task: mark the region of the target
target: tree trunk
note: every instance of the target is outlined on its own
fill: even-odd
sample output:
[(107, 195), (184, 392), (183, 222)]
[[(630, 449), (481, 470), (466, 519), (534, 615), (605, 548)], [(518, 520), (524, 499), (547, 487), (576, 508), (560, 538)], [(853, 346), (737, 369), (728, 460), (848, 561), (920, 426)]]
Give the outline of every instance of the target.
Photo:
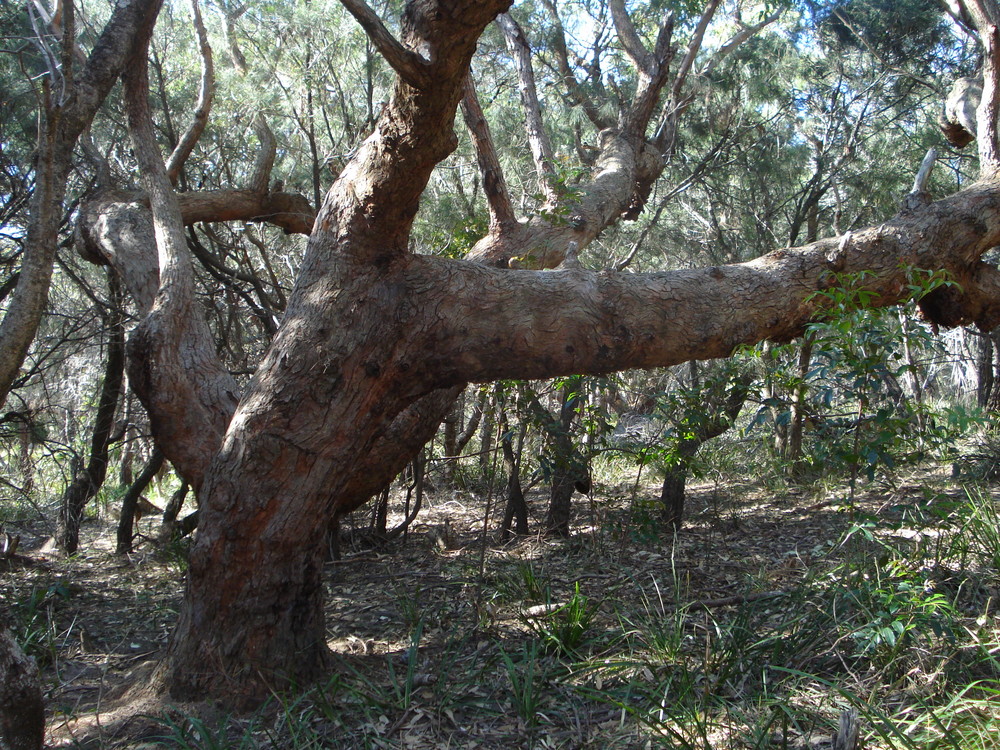
[(124, 317), (124, 302), (118, 279), (112, 274), (108, 274), (110, 297), (110, 312), (106, 321), (109, 331), (108, 352), (104, 377), (96, 413), (89, 458), (85, 469), (76, 473), (74, 480), (63, 494), (57, 528), (56, 539), (61, 549), (69, 553), (77, 552), (79, 541), (79, 531), (85, 505), (98, 491), (104, 482), (107, 472), (110, 437), (115, 424), (115, 415), (122, 391), (125, 360)]
[(24, 249), (18, 281), (0, 325), (0, 404), (5, 400), (36, 333), (46, 302), (56, 252), (68, 177), (73, 165), (73, 150), (81, 134), (88, 127), (125, 66), (133, 38), (140, 28), (152, 26), (163, 0), (128, 0), (120, 3), (94, 45), (94, 49), (81, 70), (73, 70), (77, 42), (73, 6), (64, 4), (57, 66), (42, 83), (37, 155)]
[(663, 521), (671, 526), (675, 531), (680, 529), (683, 521), (686, 492), (686, 481), (690, 471), (690, 462), (704, 441), (696, 439), (683, 440), (675, 451), (675, 459), (667, 466), (660, 496), (661, 510)]
[(4, 750), (40, 750), (43, 746), (45, 723), (44, 706), (38, 669), (33, 660), (26, 656), (14, 640), (9, 630), (0, 624), (0, 747)]
[[(652, 140), (644, 136), (675, 47), (665, 24), (653, 53), (641, 55), (636, 100), (621, 113), (622, 129), (604, 132), (592, 179), (567, 206), (568, 221), (551, 222), (544, 216), (498, 229), (475, 248), (481, 264), (411, 253), (410, 230), (432, 170), (456, 147), (453, 123), (479, 33), (510, 4), (505, 0), (450, 3), (416, 0), (407, 4), (396, 39), (363, 1), (343, 0), (397, 74), (391, 96), (369, 137), (355, 151), (320, 208), (282, 323), (241, 399), (198, 324), (186, 247), (175, 236), (184, 219), (160, 177), (152, 134), (132, 105), (144, 92), (133, 74), (125, 78), (132, 132), (146, 126), (146, 144), (135, 138), (162, 257), (158, 281), (144, 280), (158, 297), (129, 349), (142, 396), (162, 448), (200, 496), (200, 527), (192, 551), (184, 606), (165, 673), (176, 698), (222, 697), (247, 706), (290, 684), (304, 684), (321, 675), (327, 662), (322, 609), (323, 537), (330, 521), (367, 501), (411, 459), (465, 383), (589, 374), (727, 356), (737, 347), (765, 339), (785, 341), (801, 335), (835, 274), (869, 270), (864, 281), (875, 305), (892, 304), (907, 295), (907, 268), (948, 268), (957, 284), (922, 299), (924, 313), (941, 324), (1000, 322), (1000, 273), (978, 261), (983, 252), (1000, 242), (1000, 188), (984, 181), (955, 196), (844, 237), (774, 252), (747, 263), (645, 275), (584, 271), (568, 248), (583, 247), (622, 215), (636, 214), (664, 164), (665, 143), (685, 95), (681, 74), (672, 89), (674, 107)], [(562, 267), (548, 272), (511, 270), (511, 260), (534, 254), (533, 267)], [(701, 41), (693, 39), (678, 70), (691, 71)], [(718, 2), (711, 2), (695, 33), (703, 35)]]
[(514, 526), (514, 533), (518, 535), (528, 535), (528, 508), (524, 496), (519, 475), (521, 451), (526, 430), (526, 426), (522, 425), (519, 431), (517, 446), (515, 451), (512, 435), (505, 416), (502, 426), (503, 434), (501, 441), (505, 467), (508, 475), (506, 504), (501, 528), (500, 537), (503, 542), (509, 538), (512, 522)]
[(686, 480), (690, 472), (691, 461), (705, 442), (723, 434), (733, 425), (747, 398), (749, 391), (750, 378), (738, 374), (728, 387), (728, 394), (705, 393), (710, 403), (715, 404), (717, 411), (698, 423), (692, 431), (685, 430), (685, 436), (680, 439), (674, 450), (673, 461), (668, 465), (661, 491), (661, 511), (664, 522), (669, 524), (676, 531), (681, 528), (686, 496)]
[(142, 494), (160, 469), (165, 460), (162, 451), (158, 448), (154, 448), (151, 456), (136, 479), (123, 496), (121, 509), (116, 538), (116, 554), (126, 554), (132, 551), (132, 541), (134, 537), (134, 523), (136, 508)]
[(799, 351), (795, 383), (793, 393), (792, 409), (788, 432), (787, 451), (785, 457), (788, 462), (788, 471), (792, 476), (800, 475), (804, 469), (802, 457), (802, 445), (806, 414), (806, 407), (808, 388), (806, 381), (809, 371), (813, 346), (813, 338), (810, 334), (802, 339)]
[(177, 517), (189, 492), (190, 487), (186, 482), (182, 482), (182, 484), (172, 495), (163, 512), (160, 530), (157, 534), (158, 540), (162, 543), (168, 542), (176, 535), (178, 528)]
[(501, 408), (498, 402), (495, 388), (485, 401), (479, 430), (480, 436), (480, 441), (478, 461), (481, 476), (488, 482), (492, 476), (497, 423), (497, 412)]
[(553, 474), (550, 492), (549, 504), (545, 524), (545, 531), (547, 535), (566, 538), (570, 536), (570, 526), (572, 507), (572, 497), (575, 490), (575, 482), (573, 477), (567, 470), (556, 470)]

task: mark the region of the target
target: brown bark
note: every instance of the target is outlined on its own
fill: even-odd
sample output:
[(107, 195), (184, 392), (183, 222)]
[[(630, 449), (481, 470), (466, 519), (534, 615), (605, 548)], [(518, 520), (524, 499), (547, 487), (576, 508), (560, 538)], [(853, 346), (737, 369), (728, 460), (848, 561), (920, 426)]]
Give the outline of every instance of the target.
[[(924, 300), (926, 314), (943, 323), (1000, 321), (999, 274), (978, 261), (981, 254), (1000, 241), (1000, 185), (989, 181), (855, 235), (775, 252), (748, 263), (641, 276), (565, 267), (556, 271), (511, 271), (503, 258), (536, 253), (541, 266), (562, 260), (571, 240), (582, 246), (632, 205), (636, 187), (663, 165), (661, 153), (649, 143), (619, 132), (606, 133), (597, 169), (567, 226), (527, 225), (515, 239), (490, 237), (476, 255), (496, 265), (410, 255), (410, 227), (431, 171), (454, 148), (453, 121), (477, 37), (507, 1), (455, 3), (444, 13), (434, 0), (415, 0), (408, 5), (397, 42), (359, 0), (351, 0), (354, 11), (401, 76), (374, 131), (346, 165), (320, 209), (287, 311), (266, 355), (233, 414), (234, 392), (221, 399), (210, 371), (187, 380), (180, 362), (192, 348), (205, 347), (201, 331), (191, 320), (183, 244), (171, 238), (183, 221), (161, 184), (150, 189), (162, 260), (156, 303), (132, 349), (160, 445), (175, 447), (184, 478), (200, 477), (200, 530), (191, 553), (189, 583), (167, 670), (168, 685), (176, 697), (222, 696), (236, 703), (253, 703), (277, 687), (318, 677), (327, 662), (322, 610), (323, 540), (329, 521), (364, 502), (406, 464), (466, 383), (660, 366), (729, 354), (737, 346), (765, 339), (787, 340), (800, 334), (819, 304), (813, 293), (832, 283), (832, 272), (872, 271), (866, 282), (878, 304), (892, 304), (908, 294), (906, 266), (950, 270), (960, 285)], [(155, 177), (163, 162), (146, 154), (143, 171)], [(133, 78), (129, 100), (143, 94)], [(134, 117), (133, 131), (145, 126), (145, 117)]]
[(115, 416), (123, 388), (125, 359), (124, 308), (123, 293), (115, 276), (109, 273), (110, 311), (106, 320), (109, 332), (107, 360), (96, 412), (87, 466), (79, 471), (65, 491), (62, 498), (56, 533), (57, 544), (66, 552), (73, 553), (78, 550), (80, 525), (86, 503), (97, 494), (106, 477), (112, 432), (115, 426)]
[(43, 746), (45, 719), (39, 672), (33, 660), (26, 656), (17, 644), (4, 624), (0, 624), (0, 748), (7, 750), (40, 750)]
[(508, 474), (506, 503), (500, 531), (500, 539), (505, 542), (509, 537), (512, 523), (516, 535), (528, 535), (528, 509), (519, 477), (521, 451), (526, 430), (523, 424), (519, 430), (517, 445), (515, 450), (513, 435), (504, 412), (502, 412), (501, 430), (502, 428), (501, 445), (505, 468)]
[(0, 327), (0, 403), (5, 399), (34, 337), (45, 305), (63, 212), (62, 206), (76, 142), (89, 125), (123, 69), (133, 37), (143, 25), (151, 25), (163, 0), (127, 0), (120, 3), (98, 39), (82, 70), (73, 71), (75, 45), (72, 6), (64, 13), (63, 54), (60, 67), (49, 71), (40, 119), (34, 189), (31, 198), (25, 246), (19, 278)]
[(132, 551), (132, 543), (134, 536), (134, 527), (137, 510), (142, 494), (153, 479), (164, 463), (163, 453), (156, 447), (136, 479), (130, 486), (123, 497), (116, 537), (116, 554), (126, 554)]

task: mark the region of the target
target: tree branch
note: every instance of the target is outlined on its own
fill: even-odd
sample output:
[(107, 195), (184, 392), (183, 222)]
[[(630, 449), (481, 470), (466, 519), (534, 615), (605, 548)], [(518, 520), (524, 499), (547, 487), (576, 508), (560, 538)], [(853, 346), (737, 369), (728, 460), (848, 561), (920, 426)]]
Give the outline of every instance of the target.
[(57, 106), (46, 106), (40, 117), (35, 182), (29, 205), (29, 216), (20, 275), (0, 326), (0, 404), (6, 398), (34, 338), (46, 302), (57, 245), (59, 225), (63, 217), (62, 207), (74, 147), (81, 134), (89, 125), (124, 67), (132, 40), (142, 27), (153, 23), (163, 0), (121, 0), (106, 25), (82, 71), (73, 78), (73, 96)]
[(216, 357), (212, 334), (194, 302), (194, 275), (184, 233), (182, 214), (157, 146), (148, 104), (147, 50), (152, 28), (137, 36), (131, 60), (123, 76), (128, 123), (139, 171), (148, 194), (159, 259), (159, 285), (151, 311), (133, 333), (129, 343), (129, 381), (149, 413), (157, 442), (182, 476), (197, 490), (236, 405), (238, 386)]
[(191, 6), (201, 62), (201, 75), (199, 93), (194, 113), (193, 120), (168, 159), (166, 165), (166, 172), (171, 184), (176, 184), (182, 168), (201, 136), (207, 124), (215, 91), (214, 68), (212, 51), (201, 15), (198, 0), (191, 0)]
[[(453, 300), (455, 329), (434, 328), (433, 337), (438, 384), (506, 379), (533, 379), (577, 373), (600, 374), (619, 369), (667, 366), (689, 360), (729, 356), (736, 347), (764, 340), (787, 341), (801, 334), (823, 301), (814, 294), (829, 287), (835, 274), (870, 273), (863, 281), (878, 306), (892, 305), (907, 297), (911, 281), (907, 269), (945, 270), (956, 283), (921, 303), (926, 316), (946, 326), (973, 322), (988, 330), (1000, 322), (1000, 271), (979, 261), (979, 255), (1000, 242), (1000, 186), (995, 182), (977, 186), (877, 226), (796, 249), (779, 250), (747, 263), (653, 274), (594, 273), (582, 270), (511, 273), (489, 267), (422, 256), (414, 258), (406, 288), (426, 288), (429, 279), (442, 280), (441, 299)], [(437, 310), (441, 300), (425, 299), (419, 305)], [(414, 345), (426, 352), (432, 343), (424, 339)]]
[(267, 123), (263, 113), (259, 112), (254, 117), (253, 125), (260, 145), (258, 150), (249, 185), (250, 192), (261, 195), (267, 192), (271, 174), (275, 160), (277, 143), (274, 135)]
[(552, 17), (554, 28), (554, 35), (552, 41), (553, 51), (555, 52), (558, 70), (569, 92), (572, 104), (579, 104), (583, 109), (586, 116), (598, 130), (603, 130), (614, 126), (613, 120), (603, 115), (593, 101), (578, 82), (569, 63), (568, 50), (566, 43), (565, 31), (560, 19), (557, 8), (552, 0), (542, 0), (542, 4)]
[(779, 9), (759, 23), (751, 26), (745, 26), (718, 49), (698, 73), (703, 76), (707, 76), (734, 51), (749, 39), (757, 34), (767, 26), (777, 21), (784, 12), (784, 9)]
[(978, 131), (977, 136), (981, 176), (988, 178), (996, 177), (1000, 172), (1000, 145), (998, 145), (997, 118), (1000, 111), (1000, 32), (996, 23), (992, 23), (980, 32), (985, 49), (983, 71), (983, 92), (977, 112)]
[(511, 202), (509, 193), (490, 130), (480, 105), (470, 71), (465, 81), (461, 105), (464, 118), (474, 144), (490, 215), (490, 231), (500, 233), (506, 226), (516, 224), (517, 218)]
[(387, 62), (402, 79), (415, 88), (421, 89), (431, 83), (431, 67), (428, 60), (416, 53), (405, 48), (388, 30), (372, 9), (362, 0), (340, 0), (346, 9), (351, 13)]
[(618, 38), (628, 56), (639, 71), (648, 71), (654, 63), (654, 58), (644, 46), (637, 33), (631, 18), (626, 10), (624, 0), (610, 0), (609, 5)]
[(669, 99), (666, 104), (664, 114), (657, 129), (654, 141), (661, 150), (672, 149), (674, 136), (676, 132), (677, 121), (690, 104), (691, 98), (683, 94), (687, 79), (702, 45), (706, 31), (718, 8), (721, 0), (710, 0), (702, 14), (690, 41), (687, 50), (675, 76)]
[(497, 17), (496, 22), (504, 34), (507, 46), (513, 57), (518, 76), (520, 97), (525, 118), (525, 126), (529, 144), (535, 165), (540, 189), (547, 203), (554, 203), (558, 198), (554, 180), (556, 173), (552, 148), (544, 129), (531, 60), (531, 50), (522, 29), (507, 12)]

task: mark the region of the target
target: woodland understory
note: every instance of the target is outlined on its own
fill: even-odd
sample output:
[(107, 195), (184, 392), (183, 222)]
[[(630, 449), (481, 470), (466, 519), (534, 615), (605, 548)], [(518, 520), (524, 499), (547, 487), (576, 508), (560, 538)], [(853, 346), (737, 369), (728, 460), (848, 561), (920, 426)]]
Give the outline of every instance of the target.
[(30, 0), (0, 5), (0, 401), (0, 747), (389, 747), (1000, 748), (1000, 633), (994, 611), (1000, 588), (1000, 332), (1000, 5), (994, 0), (632, 0), (305, 0), (301, 2)]
[[(85, 553), (70, 559), (38, 552), (8, 565), (1, 593), (15, 603), (16, 632), (41, 667), (49, 709), (47, 738), (51, 747), (526, 748), (829, 748), (840, 717), (856, 710), (866, 748), (996, 748), (1000, 730), (996, 693), (1000, 567), (995, 494), (924, 470), (866, 488), (848, 508), (838, 487), (700, 483), (692, 488), (687, 525), (676, 538), (648, 516), (660, 487), (642, 482), (600, 487), (581, 507), (569, 541), (533, 536), (502, 544), (481, 530), (491, 492), (433, 492), (408, 536), (373, 549), (361, 536), (324, 570), (328, 644), (342, 658), (328, 679), (310, 690), (276, 694), (254, 713), (235, 714), (218, 705), (168, 702), (137, 689), (154, 669), (179, 607), (185, 565), (183, 546), (162, 550), (142, 541), (129, 557), (114, 556), (115, 520), (101, 514), (84, 524)], [(528, 497), (539, 522), (547, 498), (536, 492)], [(402, 521), (402, 497), (396, 497), (389, 522)], [(31, 547), (31, 522), (18, 528)], [(993, 516), (974, 516), (989, 506)]]

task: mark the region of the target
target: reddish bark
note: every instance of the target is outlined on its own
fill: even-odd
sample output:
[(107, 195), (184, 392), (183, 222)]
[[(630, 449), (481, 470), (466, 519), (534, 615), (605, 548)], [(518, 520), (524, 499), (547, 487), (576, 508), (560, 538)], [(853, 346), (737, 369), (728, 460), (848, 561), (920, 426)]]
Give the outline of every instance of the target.
[[(584, 187), (565, 226), (536, 221), (500, 227), (476, 248), (477, 263), (410, 254), (410, 228), (432, 169), (454, 149), (453, 120), (477, 37), (508, 1), (414, 0), (408, 4), (397, 43), (360, 0), (348, 4), (401, 77), (375, 129), (346, 166), (319, 211), (287, 311), (266, 355), (242, 397), (228, 389), (203, 322), (194, 316), (183, 246), (175, 237), (184, 220), (175, 196), (160, 185), (148, 185), (161, 256), (158, 286), (155, 264), (116, 253), (129, 244), (130, 222), (96, 222), (90, 238), (132, 279), (128, 286), (153, 306), (130, 351), (159, 444), (201, 496), (200, 530), (191, 554), (189, 585), (166, 673), (172, 694), (184, 698), (213, 695), (249, 705), (280, 686), (317, 678), (328, 662), (323, 625), (321, 569), (329, 521), (364, 502), (406, 464), (465, 384), (505, 378), (535, 378), (670, 365), (690, 359), (726, 356), (738, 345), (797, 337), (815, 312), (815, 292), (833, 284), (833, 274), (866, 270), (876, 304), (890, 305), (908, 294), (907, 267), (949, 270), (961, 286), (926, 301), (925, 312), (947, 323), (1000, 321), (1000, 274), (978, 258), (1000, 240), (1000, 183), (986, 182), (867, 230), (729, 266), (641, 275), (585, 271), (572, 262), (555, 271), (511, 271), (510, 258), (531, 255), (534, 268), (565, 261), (571, 240), (581, 248), (630, 209), (662, 167), (662, 151), (631, 118), (628, 132), (605, 131), (591, 184)], [(690, 45), (671, 93), (679, 108), (696, 45)], [(142, 173), (156, 177), (163, 167), (147, 152)], [(149, 115), (133, 112), (132, 132), (139, 135)], [(665, 79), (654, 70), (642, 96)], [(142, 94), (133, 77), (130, 98)], [(654, 60), (669, 59), (659, 44)]]

